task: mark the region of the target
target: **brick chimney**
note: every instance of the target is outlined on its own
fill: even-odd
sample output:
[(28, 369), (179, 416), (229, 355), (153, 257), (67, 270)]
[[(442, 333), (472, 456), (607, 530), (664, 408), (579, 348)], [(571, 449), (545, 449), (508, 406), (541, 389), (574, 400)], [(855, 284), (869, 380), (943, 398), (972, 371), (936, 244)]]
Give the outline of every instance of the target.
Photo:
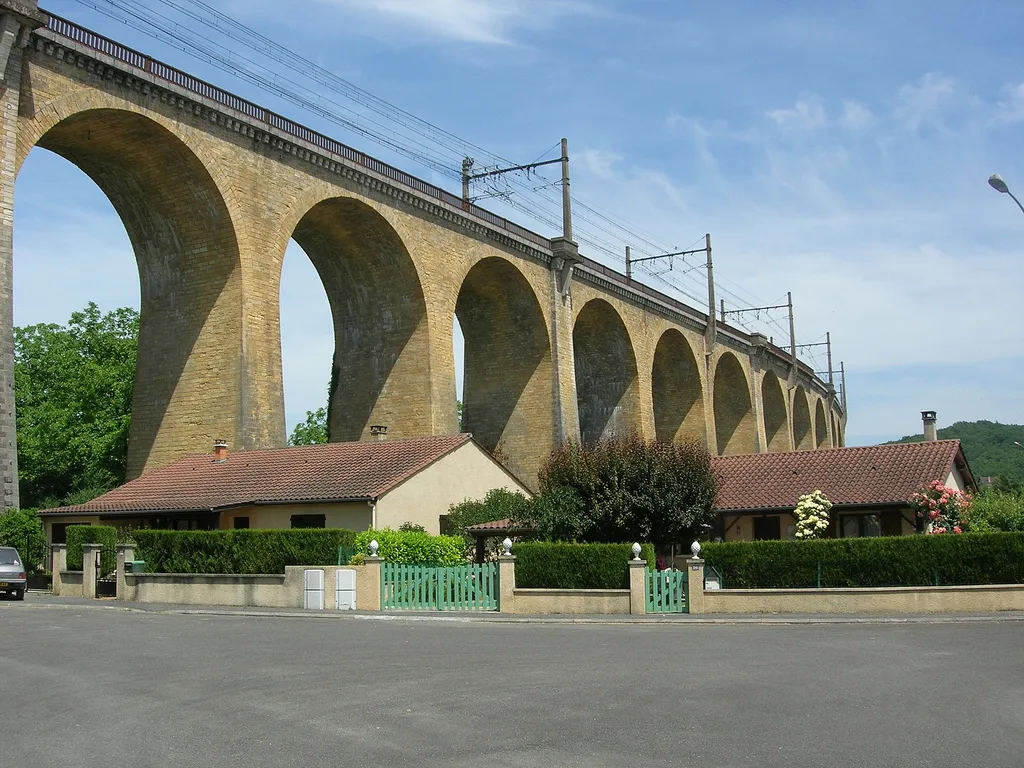
[(923, 426), (924, 441), (935, 441), (938, 439), (936, 425), (937, 416), (935, 411), (921, 411)]
[(228, 456), (228, 443), (224, 440), (215, 440), (213, 451), (214, 463), (221, 463), (226, 461)]

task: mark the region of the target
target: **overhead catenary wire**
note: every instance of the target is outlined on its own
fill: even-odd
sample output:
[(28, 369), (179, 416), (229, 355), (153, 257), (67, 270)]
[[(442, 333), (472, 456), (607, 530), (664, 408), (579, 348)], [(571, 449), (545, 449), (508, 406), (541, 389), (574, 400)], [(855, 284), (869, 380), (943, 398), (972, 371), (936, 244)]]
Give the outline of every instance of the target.
[[(78, 3), (162, 42), (361, 137), (371, 141), (448, 179), (459, 180), (462, 160), (471, 155), (485, 167), (515, 165), (511, 161), (400, 108), (333, 73), (236, 20), (202, 0), (156, 0), (160, 5), (201, 26), (204, 32), (134, 0), (77, 0)], [(574, 195), (574, 234), (580, 244), (618, 264), (625, 245), (631, 244), (650, 254), (675, 250), (661, 239)], [(559, 218), (561, 204), (552, 191), (560, 183), (535, 172), (531, 174), (509, 174), (502, 189), (490, 182), (478, 199), (495, 198), (507, 206), (556, 231), (562, 227)], [(705, 265), (679, 260), (687, 265), (683, 270), (661, 271), (642, 264), (643, 273), (702, 307), (707, 284), (694, 274)], [(765, 304), (720, 273), (715, 285), (719, 293), (740, 308)], [(334, 94), (352, 103), (348, 104), (286, 76), (257, 60), (260, 55)], [(784, 332), (776, 319), (766, 315), (764, 323)], [(212, 29), (226, 39), (217, 40), (204, 33)], [(744, 318), (738, 324), (753, 331)]]

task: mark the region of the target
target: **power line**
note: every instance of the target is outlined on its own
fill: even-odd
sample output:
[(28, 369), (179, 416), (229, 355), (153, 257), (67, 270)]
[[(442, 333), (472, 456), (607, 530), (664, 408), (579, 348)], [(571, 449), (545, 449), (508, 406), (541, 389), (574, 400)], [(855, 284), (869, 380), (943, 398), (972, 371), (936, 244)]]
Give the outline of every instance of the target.
[[(459, 180), (462, 160), (471, 155), (480, 158), (485, 167), (510, 166), (514, 163), (388, 102), (333, 73), (219, 11), (203, 0), (157, 0), (162, 6), (227, 39), (218, 41), (152, 8), (139, 7), (134, 0), (76, 0), (80, 4), (279, 97), (350, 132), (397, 153), (449, 179)], [(624, 245), (641, 245), (641, 252), (663, 253), (677, 248), (598, 207), (574, 198), (576, 240), (614, 262), (621, 261)], [(551, 194), (557, 182), (535, 173), (534, 178), (545, 179), (539, 187), (524, 174), (508, 174), (501, 189), (493, 179), (487, 185), (486, 197), (498, 200), (533, 220), (558, 231), (562, 228), (557, 215), (561, 203)], [(705, 286), (693, 273), (704, 265), (686, 263), (685, 271), (658, 272), (645, 265), (642, 272), (703, 307)], [(750, 308), (764, 303), (732, 281), (720, 276), (715, 282), (719, 292), (740, 307)], [(268, 59), (352, 103), (348, 105), (260, 63), (252, 54)], [(774, 318), (766, 315), (765, 322), (786, 333)], [(752, 331), (739, 315), (740, 324)]]

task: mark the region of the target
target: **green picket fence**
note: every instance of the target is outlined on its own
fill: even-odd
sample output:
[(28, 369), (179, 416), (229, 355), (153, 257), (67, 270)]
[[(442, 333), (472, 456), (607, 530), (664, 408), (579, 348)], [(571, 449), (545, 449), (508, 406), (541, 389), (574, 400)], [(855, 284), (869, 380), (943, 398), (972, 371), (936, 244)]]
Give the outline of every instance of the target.
[(382, 566), (381, 581), (381, 609), (439, 611), (493, 611), (498, 609), (498, 592), (497, 563), (490, 563), (443, 567), (390, 563), (384, 562)]
[(688, 613), (688, 575), (687, 571), (665, 570), (661, 571), (648, 569), (646, 573), (646, 583), (647, 589), (646, 610), (647, 614), (658, 613)]

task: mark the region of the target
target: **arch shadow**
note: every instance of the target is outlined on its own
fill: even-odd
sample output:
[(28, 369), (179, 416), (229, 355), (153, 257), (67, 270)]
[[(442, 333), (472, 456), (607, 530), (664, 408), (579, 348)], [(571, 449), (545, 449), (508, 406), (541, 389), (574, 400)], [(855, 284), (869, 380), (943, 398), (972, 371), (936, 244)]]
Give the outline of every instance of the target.
[(581, 437), (584, 442), (593, 442), (603, 438), (624, 436), (639, 431), (639, 405), (637, 368), (634, 350), (626, 327), (618, 313), (609, 303), (601, 299), (592, 299), (585, 304), (577, 316), (573, 330), (576, 385)]
[(790, 450), (787, 412), (782, 384), (774, 372), (769, 371), (764, 374), (761, 385), (761, 392), (765, 433), (768, 452), (784, 452)]
[(674, 329), (669, 329), (662, 334), (655, 351), (652, 372), (652, 397), (654, 412), (655, 430), (658, 440), (669, 442), (677, 441), (698, 442), (707, 446), (707, 438), (700, 373), (693, 350), (682, 333)]
[(741, 365), (733, 353), (725, 353), (719, 359), (715, 369), (713, 395), (714, 412), (716, 429), (716, 447), (719, 455), (728, 455), (744, 453), (752, 453), (756, 451), (756, 427), (753, 416), (748, 381)]

